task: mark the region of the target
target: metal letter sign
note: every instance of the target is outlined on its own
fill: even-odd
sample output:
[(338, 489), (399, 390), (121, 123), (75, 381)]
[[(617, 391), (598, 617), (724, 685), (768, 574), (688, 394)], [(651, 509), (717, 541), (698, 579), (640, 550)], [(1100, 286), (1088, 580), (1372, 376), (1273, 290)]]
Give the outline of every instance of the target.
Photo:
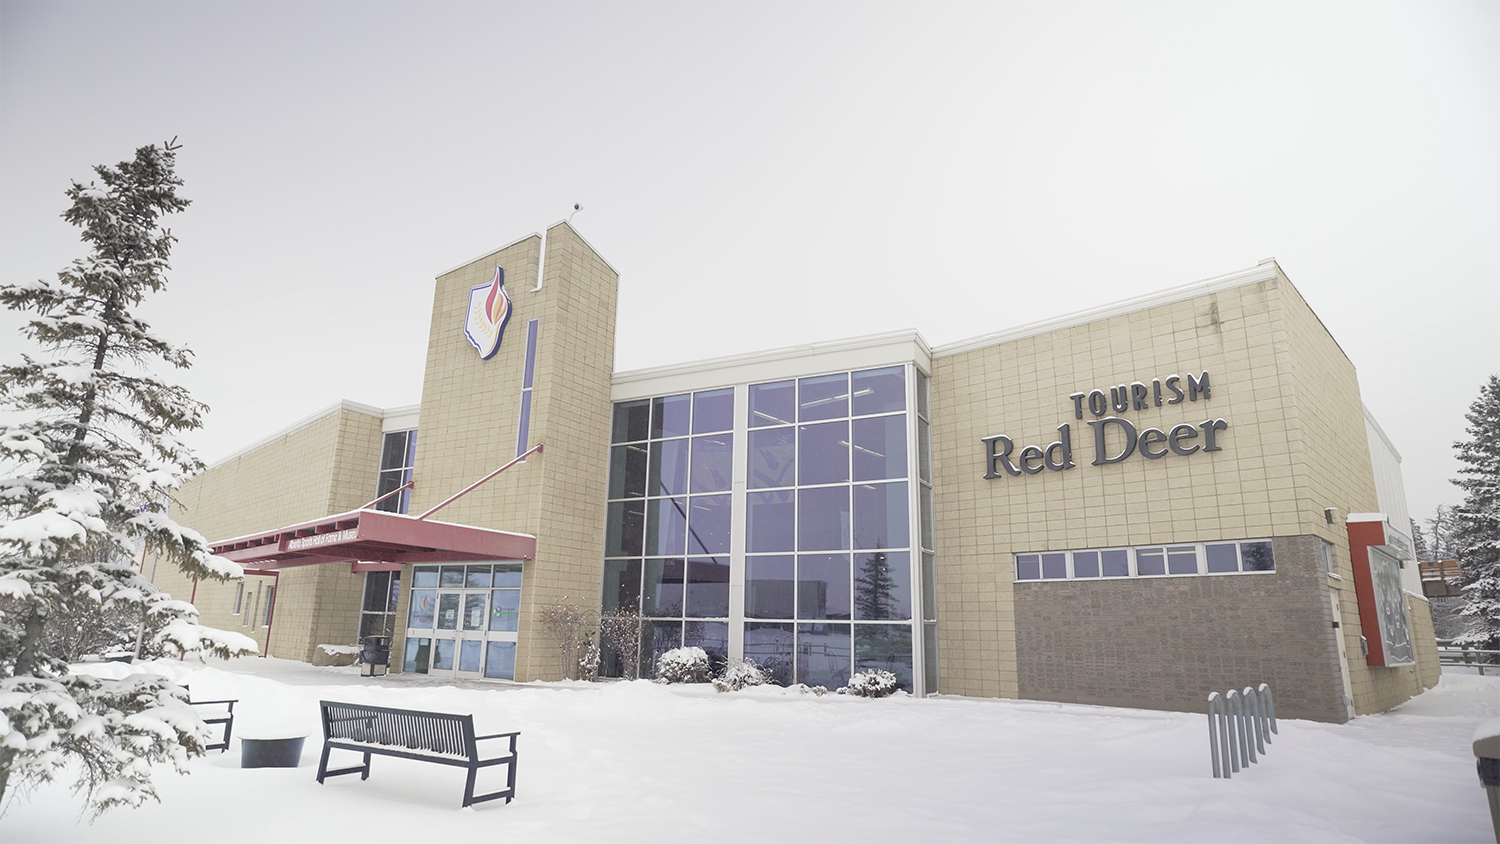
[(503, 338), (503, 333), (512, 313), (511, 301), (504, 288), (504, 269), (497, 266), (492, 282), (471, 288), (464, 333), (466, 337), (476, 349), (483, 360), (488, 360), (496, 354)]

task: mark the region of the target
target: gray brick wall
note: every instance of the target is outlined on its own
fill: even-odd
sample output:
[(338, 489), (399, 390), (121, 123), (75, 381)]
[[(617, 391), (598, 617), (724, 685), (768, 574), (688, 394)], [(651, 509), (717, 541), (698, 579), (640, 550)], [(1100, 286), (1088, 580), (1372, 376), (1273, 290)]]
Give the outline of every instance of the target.
[(1014, 583), (1019, 693), (1020, 698), (1201, 712), (1207, 693), (1269, 682), (1275, 694), (1278, 716), (1337, 722), (1346, 720), (1325, 572), (1317, 536), (1274, 538), (1275, 575), (1208, 576), (1097, 581), (1055, 581)]

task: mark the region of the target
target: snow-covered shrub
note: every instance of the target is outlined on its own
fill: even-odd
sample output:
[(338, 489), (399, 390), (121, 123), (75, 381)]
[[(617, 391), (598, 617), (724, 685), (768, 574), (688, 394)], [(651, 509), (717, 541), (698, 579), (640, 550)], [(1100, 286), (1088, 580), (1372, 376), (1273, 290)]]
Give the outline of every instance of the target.
[(594, 624), (590, 619), (592, 612), (564, 597), (562, 602), (544, 605), (538, 609), (537, 617), (540, 628), (557, 645), (565, 679), (572, 679), (572, 667), (576, 666), (581, 672), (584, 660), (579, 657), (580, 649), (590, 638)]
[(762, 685), (770, 681), (769, 673), (753, 661), (748, 659), (743, 659), (728, 664), (719, 678), (713, 679), (713, 684), (716, 690), (720, 692), (736, 691), (751, 686)]
[(642, 652), (643, 638), (643, 619), (635, 608), (620, 606), (613, 611), (601, 615), (598, 622), (599, 643), (601, 651), (600, 671), (605, 676), (634, 680), (640, 677), (644, 661)]
[(593, 682), (597, 680), (601, 661), (601, 651), (597, 642), (590, 638), (587, 642), (583, 656), (579, 660), (579, 679), (586, 682)]
[(667, 684), (678, 683), (703, 683), (708, 681), (710, 676), (709, 658), (701, 647), (684, 647), (670, 650), (662, 654), (657, 663), (655, 673), (656, 682)]
[(799, 683), (792, 687), (802, 694), (812, 694), (816, 696), (822, 696), (828, 693), (828, 689), (822, 685), (813, 686), (809, 686), (805, 684)]
[(876, 669), (864, 672), (858, 672), (852, 675), (847, 686), (840, 689), (840, 693), (869, 698), (880, 698), (892, 695), (898, 688), (898, 681), (896, 676), (891, 672), (881, 669)]

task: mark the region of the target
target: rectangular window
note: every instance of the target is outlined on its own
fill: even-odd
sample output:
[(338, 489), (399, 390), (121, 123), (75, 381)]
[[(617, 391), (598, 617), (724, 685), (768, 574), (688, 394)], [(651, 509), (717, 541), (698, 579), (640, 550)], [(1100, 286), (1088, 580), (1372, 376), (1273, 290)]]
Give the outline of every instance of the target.
[(510, 680), (514, 680), (515, 654), (516, 643), (505, 641), (488, 641), (487, 646), (487, 651), (484, 674), (485, 678)]
[(1024, 554), (1015, 556), (1016, 572), (1016, 580), (1037, 580), (1041, 579), (1040, 556), (1035, 554)]
[(1166, 574), (1165, 555), (1165, 548), (1143, 548), (1136, 551), (1137, 574), (1141, 576), (1157, 576)]
[(539, 319), (531, 319), (528, 323), (519, 418), (516, 456), (519, 457), (529, 449), (529, 426), (530, 420), (539, 325)]
[(1267, 541), (1257, 541), (1253, 542), (1241, 542), (1239, 545), (1241, 553), (1242, 564), (1241, 571), (1246, 572), (1257, 572), (1274, 571), (1274, 561), (1271, 544)]
[(1099, 551), (1080, 551), (1073, 554), (1074, 572), (1075, 578), (1091, 578), (1100, 576)]
[(267, 595), (265, 605), (265, 616), (263, 622), (263, 626), (269, 626), (273, 617), (276, 589), (276, 585), (270, 585), (267, 590)]
[[(381, 499), (412, 480), (417, 430), (390, 431), (384, 433), (376, 496)], [(410, 488), (379, 502), (375, 505), (375, 509), (386, 512), (407, 513), (409, 504)]]
[(1195, 546), (1186, 546), (1184, 547), (1167, 547), (1168, 573), (1175, 575), (1198, 574), (1197, 550)]
[(1102, 577), (1126, 577), (1130, 575), (1129, 562), (1129, 550), (1122, 548), (1107, 549), (1100, 552)]
[(237, 589), (234, 602), (232, 615), (238, 615), (241, 613), (245, 583), (242, 581), (237, 584)]
[(432, 629), (434, 625), (436, 610), (436, 591), (429, 589), (413, 589), (411, 593), (408, 622), (407, 626), (411, 628)]
[(429, 669), (431, 638), (407, 638), (405, 646), (405, 652), (403, 662), (403, 673), (428, 673)]
[(520, 596), (520, 589), (501, 589), (492, 591), (491, 608), (491, 614), (489, 622), (489, 631), (513, 632), (518, 631)]
[(1211, 544), (1206, 546), (1207, 564), (1208, 573), (1220, 573), (1235, 572), (1239, 570), (1238, 549), (1236, 544), (1231, 543), (1227, 544)]
[(1322, 552), (1326, 573), (1330, 575), (1336, 575), (1336, 568), (1333, 544), (1326, 542), (1321, 542)]
[[(1232, 541), (1126, 548), (1086, 549), (1018, 554), (1014, 556), (1016, 581), (1075, 579), (1088, 580), (1127, 577), (1159, 577), (1233, 574), (1274, 573), (1275, 563), (1270, 539)], [(1331, 554), (1331, 545), (1324, 553)]]
[(395, 628), (395, 612), (400, 590), (400, 572), (366, 572), (359, 632), (360, 641), (369, 636), (392, 636)]
[(1046, 553), (1041, 555), (1042, 579), (1063, 579), (1067, 578), (1066, 553)]

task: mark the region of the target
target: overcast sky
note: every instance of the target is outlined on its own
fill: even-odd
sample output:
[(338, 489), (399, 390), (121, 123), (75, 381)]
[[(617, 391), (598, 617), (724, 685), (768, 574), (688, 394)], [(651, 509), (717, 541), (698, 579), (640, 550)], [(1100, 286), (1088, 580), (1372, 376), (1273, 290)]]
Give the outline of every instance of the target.
[[(1482, 381), (1500, 366), (1500, 3), (548, 4), (0, 3), (0, 281), (48, 279), (83, 250), (61, 217), (69, 179), (87, 179), (90, 165), (129, 159), (135, 147), (177, 136), (190, 209), (170, 222), (179, 239), (170, 289), (144, 309), (160, 333), (195, 350), (198, 366), (178, 378), (213, 410), (192, 442), (210, 463), (341, 398), (387, 407), (419, 403), (434, 275), (563, 218), (581, 202), (574, 224), (622, 275), (615, 365), (622, 370), (911, 327), (936, 345), (1277, 260), (1356, 364), (1365, 401), (1400, 450), (1413, 514), (1460, 501), (1452, 445)], [(14, 316), (0, 316), (0, 357), (23, 351)]]

